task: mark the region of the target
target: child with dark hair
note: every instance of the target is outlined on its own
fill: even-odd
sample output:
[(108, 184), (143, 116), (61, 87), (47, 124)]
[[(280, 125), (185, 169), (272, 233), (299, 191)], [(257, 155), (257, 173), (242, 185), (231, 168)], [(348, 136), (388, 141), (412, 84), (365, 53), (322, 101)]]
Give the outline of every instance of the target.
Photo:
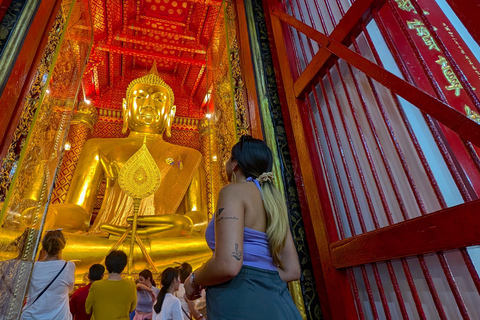
[(27, 294), (27, 301), (22, 311), (21, 319), (72, 319), (69, 307), (69, 292), (73, 290), (74, 280), (75, 266), (73, 262), (67, 261), (61, 259), (62, 252), (66, 244), (66, 240), (61, 230), (47, 231), (42, 241), (42, 247), (46, 255), (44, 259), (35, 263), (32, 273)]
[(136, 292), (136, 286), (133, 281), (121, 278), (121, 275), (127, 263), (127, 255), (122, 251), (111, 251), (107, 256), (105, 260), (106, 267), (109, 274), (108, 279), (103, 279), (92, 284), (86, 302), (86, 312), (92, 315), (95, 320), (108, 320), (112, 319), (129, 320), (129, 313), (135, 309), (137, 297)]
[(137, 286), (137, 306), (135, 311), (135, 315), (133, 320), (148, 320), (152, 319), (152, 307), (155, 302), (160, 290), (155, 286), (155, 282), (153, 279), (153, 275), (151, 271), (145, 268), (139, 275)]
[(91, 317), (91, 315), (86, 313), (85, 307), (85, 303), (91, 286), (94, 282), (102, 279), (105, 271), (105, 267), (100, 264), (95, 264), (90, 267), (88, 275), (89, 280), (89, 284), (83, 287), (76, 290), (70, 299), (70, 311), (72, 315), (74, 320), (89, 320)]
[(180, 281), (180, 272), (178, 268), (167, 268), (162, 272), (161, 281), (162, 287), (158, 296), (152, 312), (153, 317), (152, 320), (183, 320), (180, 301), (180, 300), (172, 294), (179, 289)]

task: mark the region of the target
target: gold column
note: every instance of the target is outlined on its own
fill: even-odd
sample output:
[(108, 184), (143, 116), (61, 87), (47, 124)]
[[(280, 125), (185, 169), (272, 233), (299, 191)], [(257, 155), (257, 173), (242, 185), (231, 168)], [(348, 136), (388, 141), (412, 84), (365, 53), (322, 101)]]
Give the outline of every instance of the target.
[(221, 167), (220, 160), (217, 137), (218, 135), (218, 131), (215, 126), (213, 118), (205, 118), (200, 124), (200, 130), (201, 150), (203, 157), (206, 176), (206, 188), (208, 212), (209, 219), (211, 219), (214, 212), (215, 212), (216, 202), (220, 188), (220, 171)]
[(88, 104), (83, 101), (79, 103), (78, 108), (74, 113), (70, 126), (66, 144), (65, 145), (65, 151), (60, 171), (57, 178), (52, 196), (51, 204), (63, 203), (65, 199), (82, 149), (85, 143), (91, 136), (93, 129), (93, 127), (98, 120), (98, 116), (96, 108), (92, 104)]

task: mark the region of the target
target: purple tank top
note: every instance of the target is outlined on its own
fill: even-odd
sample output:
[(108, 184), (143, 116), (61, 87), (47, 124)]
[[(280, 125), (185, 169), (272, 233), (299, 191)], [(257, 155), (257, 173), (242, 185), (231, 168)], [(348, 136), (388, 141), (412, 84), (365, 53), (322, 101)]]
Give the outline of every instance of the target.
[[(277, 271), (277, 269), (274, 264), (269, 248), (267, 233), (261, 232), (244, 226), (243, 262), (243, 265), (255, 267), (267, 270)], [(214, 229), (215, 217), (213, 217), (208, 225), (205, 233), (206, 241), (211, 250), (214, 251), (215, 247), (215, 233)], [(248, 178), (247, 181), (254, 182), (260, 191), (261, 193), (261, 188), (259, 183), (256, 179)]]

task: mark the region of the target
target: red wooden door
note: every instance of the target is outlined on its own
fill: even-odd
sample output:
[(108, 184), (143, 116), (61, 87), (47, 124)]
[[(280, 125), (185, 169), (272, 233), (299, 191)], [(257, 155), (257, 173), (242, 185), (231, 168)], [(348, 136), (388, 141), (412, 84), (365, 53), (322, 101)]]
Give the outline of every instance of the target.
[(327, 319), (480, 319), (480, 281), (478, 273), (480, 266), (480, 200), (480, 159), (478, 155), (480, 144), (480, 49), (445, 0), (306, 0), (271, 0), (265, 5), (277, 55), (300, 161), (306, 194), (320, 256), (327, 298), (323, 299), (322, 309)]

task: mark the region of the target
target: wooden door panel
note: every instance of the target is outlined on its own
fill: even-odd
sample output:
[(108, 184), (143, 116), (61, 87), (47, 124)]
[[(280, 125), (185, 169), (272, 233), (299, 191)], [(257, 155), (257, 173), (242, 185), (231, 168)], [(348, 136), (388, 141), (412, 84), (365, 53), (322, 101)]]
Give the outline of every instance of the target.
[[(305, 139), (310, 155), (299, 155), (303, 175), (314, 169), (317, 188), (306, 189), (307, 198), (320, 196), (322, 209), (319, 216), (313, 216), (319, 250), (333, 317), (350, 318), (355, 314), (358, 318), (473, 319), (480, 317), (476, 307), (480, 302), (480, 281), (476, 268), (480, 266), (478, 251), (478, 195), (480, 191), (480, 160), (476, 152), (480, 143), (480, 108), (476, 85), (476, 70), (480, 68), (471, 43), (463, 42), (457, 32), (462, 32), (442, 0), (343, 1), (338, 0), (308, 1), (287, 0), (277, 3), (272, 0), (268, 4), (274, 41), (280, 61), (290, 61), (290, 66), (280, 65), (292, 122), (300, 124), (304, 134), (294, 132), (295, 140)], [(336, 295), (327, 274), (334, 274), (331, 269), (347, 272), (335, 281), (349, 283), (352, 294), (346, 296), (357, 308), (335, 314)], [(303, 162), (314, 161), (310, 166)]]

